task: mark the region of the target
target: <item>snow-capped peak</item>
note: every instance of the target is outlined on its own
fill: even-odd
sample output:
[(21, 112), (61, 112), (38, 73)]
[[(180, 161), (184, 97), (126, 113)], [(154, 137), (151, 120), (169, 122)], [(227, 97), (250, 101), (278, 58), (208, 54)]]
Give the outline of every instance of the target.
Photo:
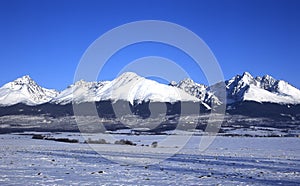
[(5, 87), (8, 88), (15, 89), (22, 88), (22, 86), (29, 86), (33, 87), (38, 86), (36, 82), (28, 75), (24, 75), (26, 76), (23, 76), (19, 78), (18, 78), (12, 82), (6, 84)]
[(265, 75), (261, 78), (263, 79), (271, 81), (275, 81), (275, 77), (274, 79), (273, 77), (269, 75)]
[(205, 95), (207, 86), (204, 85), (196, 83), (191, 79), (189, 78), (187, 78), (177, 83), (176, 86), (177, 87), (194, 96), (199, 98), (203, 98), (204, 94)]
[(24, 84), (35, 83), (29, 75), (25, 75), (25, 76), (18, 78), (15, 80), (14, 79), (14, 83), (19, 84)]
[(40, 87), (36, 82), (27, 75), (6, 84), (2, 87), (0, 89), (0, 105), (9, 106), (9, 105), (13, 105), (19, 103), (24, 103), (28, 105), (35, 105), (45, 103), (49, 101), (54, 98), (57, 94), (57, 91), (44, 88)]
[(242, 76), (241, 77), (240, 81), (241, 81), (246, 84), (249, 84), (254, 82), (254, 77), (248, 72), (244, 72)]
[(127, 78), (125, 79), (129, 78), (129, 79), (133, 78), (137, 78), (141, 77), (134, 72), (125, 72), (123, 73), (116, 78), (116, 79), (120, 79)]
[(271, 76), (267, 75), (260, 77), (253, 78), (252, 74), (245, 72), (242, 76), (238, 75), (234, 77), (230, 80), (225, 82), (227, 90), (227, 103), (233, 103), (239, 101), (245, 101), (268, 102), (284, 104), (295, 104), (300, 103), (300, 90), (299, 90), (285, 82), (281, 80), (277, 80)]
[(242, 75), (242, 77), (246, 77), (252, 79), (253, 79), (253, 76), (248, 72), (244, 72)]
[(145, 78), (138, 76), (136, 73), (132, 72), (125, 72), (119, 76), (115, 79), (113, 81), (114, 86), (121, 86), (126, 84), (132, 81), (144, 80)]

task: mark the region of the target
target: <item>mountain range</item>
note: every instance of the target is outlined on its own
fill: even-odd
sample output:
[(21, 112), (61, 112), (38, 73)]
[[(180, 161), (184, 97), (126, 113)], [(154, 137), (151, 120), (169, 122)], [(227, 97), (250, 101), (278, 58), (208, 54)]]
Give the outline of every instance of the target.
[[(23, 104), (31, 106), (41, 105), (47, 103), (63, 105), (74, 103), (95, 102), (108, 100), (115, 102), (120, 100), (127, 101), (132, 105), (144, 102), (166, 102), (170, 103), (181, 102), (199, 102), (209, 109), (212, 104), (220, 105), (224, 102), (218, 95), (218, 83), (211, 86), (196, 83), (191, 79), (185, 79), (179, 82), (171, 82), (169, 85), (161, 84), (157, 82), (140, 76), (132, 72), (125, 72), (115, 79), (111, 81), (87, 82), (83, 80), (77, 82), (69, 86), (64, 91), (58, 91), (51, 89), (47, 89), (40, 86), (32, 79), (27, 75), (17, 79), (4, 85), (0, 89), (0, 106), (4, 107), (19, 104)], [(231, 105), (247, 101), (259, 103), (273, 103), (283, 105), (295, 105), (300, 104), (300, 90), (296, 88), (284, 81), (276, 79), (268, 75), (261, 77), (253, 77), (250, 73), (246, 72), (241, 75), (238, 75), (224, 82), (226, 90), (226, 104)]]
[[(157, 117), (162, 114), (175, 116), (176, 115), (189, 115), (203, 113), (215, 112), (222, 108), (226, 108), (226, 113), (233, 115), (241, 115), (253, 117), (266, 117), (278, 120), (300, 120), (300, 91), (285, 81), (275, 79), (268, 75), (261, 77), (254, 77), (248, 72), (243, 73), (223, 82), (220, 82), (211, 86), (196, 83), (191, 79), (185, 79), (179, 82), (171, 82), (167, 85), (142, 77), (132, 72), (125, 72), (115, 79), (111, 81), (87, 82), (83, 80), (78, 81), (61, 91), (43, 88), (27, 75), (17, 79), (4, 85), (0, 89), (0, 115), (46, 115), (58, 117), (77, 114), (82, 115), (94, 115), (93, 110), (95, 103), (99, 117), (114, 118), (132, 114), (140, 116), (144, 118), (152, 117)], [(75, 113), (75, 108), (80, 108), (80, 113)]]

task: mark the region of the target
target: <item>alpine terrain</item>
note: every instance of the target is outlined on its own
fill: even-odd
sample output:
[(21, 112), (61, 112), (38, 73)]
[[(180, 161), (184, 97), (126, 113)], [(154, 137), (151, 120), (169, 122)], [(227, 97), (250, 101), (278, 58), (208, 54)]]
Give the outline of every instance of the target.
[[(276, 79), (268, 75), (261, 77), (254, 77), (248, 72), (236, 76), (226, 81), (210, 86), (199, 84), (190, 79), (185, 79), (179, 82), (171, 82), (169, 85), (161, 84), (157, 82), (140, 76), (132, 72), (126, 72), (115, 79), (111, 81), (87, 82), (83, 80), (74, 83), (62, 91), (58, 91), (41, 87), (27, 75), (6, 84), (0, 88), (0, 115), (3, 123), (9, 123), (11, 117), (21, 116), (15, 123), (24, 123), (24, 116), (41, 116), (46, 123), (52, 123), (51, 127), (56, 123), (58, 128), (66, 123), (75, 124), (74, 119), (66, 119), (74, 115), (91, 116), (97, 115), (101, 118), (103, 118), (107, 128), (114, 130), (121, 128), (127, 128), (131, 123), (135, 127), (141, 127), (141, 125), (147, 128), (145, 123), (159, 123), (157, 128), (151, 126), (151, 129), (168, 130), (176, 128), (176, 124), (181, 123), (183, 127), (190, 126), (193, 122), (192, 128), (204, 129), (208, 121), (210, 113), (217, 113), (224, 114), (218, 108), (226, 107), (222, 126), (230, 126), (238, 124), (241, 127), (257, 125), (262, 126), (270, 126), (299, 128), (300, 116), (300, 90), (296, 88), (284, 81)], [(226, 95), (226, 99), (220, 97), (220, 91), (224, 91)], [(100, 121), (92, 120), (88, 122), (97, 124)], [(59, 120), (53, 121), (53, 118), (59, 118)], [(76, 131), (76, 126), (71, 128)]]

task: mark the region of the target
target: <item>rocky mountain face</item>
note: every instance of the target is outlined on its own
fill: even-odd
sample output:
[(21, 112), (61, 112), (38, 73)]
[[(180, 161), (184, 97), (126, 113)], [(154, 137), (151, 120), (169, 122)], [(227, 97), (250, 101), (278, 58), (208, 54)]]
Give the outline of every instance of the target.
[(191, 95), (196, 97), (206, 104), (211, 105), (213, 104), (218, 105), (222, 104), (222, 103), (217, 96), (215, 96), (213, 92), (211, 92), (208, 86), (201, 84), (196, 83), (191, 79), (187, 78), (177, 83), (175, 82), (171, 82), (170, 85), (178, 88), (181, 89)]

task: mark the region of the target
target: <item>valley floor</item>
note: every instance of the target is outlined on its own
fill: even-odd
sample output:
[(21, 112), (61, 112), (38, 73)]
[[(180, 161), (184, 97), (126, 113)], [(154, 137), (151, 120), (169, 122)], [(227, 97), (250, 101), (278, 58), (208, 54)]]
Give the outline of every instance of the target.
[[(192, 136), (184, 148), (174, 155), (170, 153), (179, 148), (171, 143), (158, 144), (156, 148), (151, 147), (151, 143), (160, 140), (166, 136), (148, 135), (131, 136), (127, 135), (114, 134), (113, 139), (127, 139), (134, 142), (136, 146), (115, 144), (108, 139), (108, 144), (95, 144), (94, 149), (88, 144), (83, 143), (84, 139), (79, 133), (41, 133), (52, 138), (60, 138), (67, 137), (71, 139), (78, 139), (79, 143), (68, 143), (46, 140), (32, 139), (32, 133), (21, 134), (0, 134), (0, 185), (213, 185), (300, 185), (300, 138), (292, 137), (267, 137), (263, 138), (255, 137), (231, 137), (217, 136), (214, 142), (204, 151), (199, 151), (199, 142), (209, 137), (201, 136)], [(173, 135), (172, 140), (181, 140), (184, 134)], [(129, 164), (126, 158), (136, 159), (135, 165)], [(99, 138), (91, 135), (90, 140)]]

